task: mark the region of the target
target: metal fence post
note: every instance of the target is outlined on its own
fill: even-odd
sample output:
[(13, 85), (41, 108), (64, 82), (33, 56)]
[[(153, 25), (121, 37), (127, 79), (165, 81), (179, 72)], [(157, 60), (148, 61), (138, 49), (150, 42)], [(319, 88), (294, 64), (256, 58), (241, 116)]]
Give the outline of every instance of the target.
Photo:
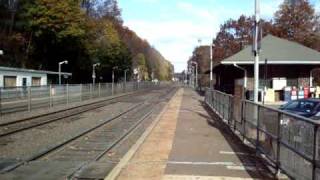
[(80, 84), (80, 103), (82, 100), (82, 84)]
[(49, 90), (49, 106), (51, 109), (52, 105), (52, 86), (50, 83)]
[(247, 108), (246, 103), (245, 101), (240, 102), (242, 103), (242, 108), (241, 117), (241, 121), (243, 125), (243, 142), (245, 142), (246, 136), (246, 116), (245, 118), (246, 110), (246, 106)]
[(112, 94), (111, 94), (113, 97), (114, 93), (114, 83), (112, 81)]
[(66, 97), (67, 103), (68, 106), (69, 102), (69, 84), (66, 84), (66, 91), (67, 99)]
[(280, 131), (281, 125), (281, 113), (278, 112), (277, 114), (278, 116), (276, 117), (278, 117), (277, 121), (278, 119), (277, 126), (277, 149), (276, 164), (276, 171), (277, 171), (276, 173), (277, 177), (280, 173), (280, 145), (281, 135)]
[(29, 85), (28, 90), (28, 110), (30, 113), (31, 109), (31, 88)]
[(257, 128), (256, 126), (257, 131), (256, 144), (256, 153), (257, 153), (259, 148), (258, 147), (260, 143), (260, 129), (259, 131), (260, 125), (260, 116), (259, 118), (260, 106), (256, 104), (254, 105), (258, 107), (254, 108), (257, 109), (256, 115), (257, 119), (257, 126), (256, 124)]
[(101, 97), (101, 84), (99, 82), (98, 87), (98, 96)]
[(314, 124), (314, 131), (313, 146), (313, 158), (312, 167), (313, 165), (312, 178), (313, 180), (317, 179), (316, 176), (317, 160), (317, 137), (318, 125)]
[(90, 95), (90, 99), (92, 99), (92, 95), (93, 91), (92, 93), (92, 87), (93, 87), (91, 83), (89, 86)]
[(2, 117), (2, 89), (4, 88), (0, 88), (0, 120)]

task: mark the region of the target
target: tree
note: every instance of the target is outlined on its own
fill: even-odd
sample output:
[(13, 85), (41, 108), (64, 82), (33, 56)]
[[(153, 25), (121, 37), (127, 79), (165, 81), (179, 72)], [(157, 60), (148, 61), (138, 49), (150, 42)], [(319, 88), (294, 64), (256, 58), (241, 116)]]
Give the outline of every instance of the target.
[(98, 16), (105, 18), (109, 18), (107, 19), (112, 20), (117, 23), (122, 24), (121, 11), (118, 5), (118, 4), (117, 0), (104, 0), (104, 1), (98, 8)]
[(116, 0), (66, 0), (62, 1), (58, 0), (0, 0), (0, 49), (5, 49), (6, 56), (0, 56), (0, 65), (57, 71), (57, 65), (59, 61), (66, 59), (69, 61), (68, 66), (64, 66), (64, 70), (73, 73), (72, 82), (83, 83), (91, 81), (92, 63), (101, 62), (101, 67), (98, 73), (107, 81), (111, 81), (111, 75), (112, 67), (119, 66), (116, 76), (116, 80), (123, 76), (123, 70), (132, 68), (131, 59), (139, 53), (143, 54), (145, 58), (143, 67), (146, 79), (150, 73), (151, 67), (156, 70), (155, 76), (166, 77), (167, 69), (167, 62), (157, 50), (149, 45), (149, 43), (138, 36), (122, 24), (121, 11)]
[(138, 69), (139, 76), (141, 79), (142, 80), (147, 80), (148, 78), (148, 69), (146, 64), (146, 60), (144, 54), (140, 53), (136, 55), (133, 59), (133, 68)]
[(298, 42), (306, 46), (313, 48), (318, 48), (318, 43), (320, 39), (319, 34), (319, 16), (315, 14), (315, 10), (308, 0), (295, 0), (296, 4), (292, 4), (288, 1), (284, 1), (284, 3), (280, 5), (280, 9), (275, 13), (275, 23), (274, 25), (276, 29), (276, 35), (283, 38), (294, 41)]
[[(218, 62), (238, 52), (247, 46), (251, 44), (253, 39), (253, 35), (252, 31), (254, 26), (254, 19), (251, 17), (247, 17), (242, 15), (236, 20), (230, 19), (220, 26), (220, 29), (216, 37), (213, 41), (215, 46), (214, 51), (213, 57), (214, 55), (214, 60)], [(261, 24), (263, 31), (263, 37), (269, 33), (274, 34), (274, 30), (273, 26), (272, 21), (261, 20), (260, 24)]]
[(85, 17), (83, 13), (80, 8), (80, 0), (66, 0), (62, 1), (52, 0), (36, 0), (32, 3), (29, 3), (25, 6), (26, 10), (25, 16), (28, 20), (28, 26), (30, 30), (34, 32), (35, 36), (39, 37), (44, 36), (48, 37), (52, 37), (59, 41), (60, 39), (67, 38), (74, 38), (81, 37), (85, 34), (84, 27), (85, 23), (84, 21)]
[[(131, 69), (131, 55), (128, 49), (119, 37), (118, 33), (114, 26), (113, 22), (107, 19), (101, 19), (97, 28), (97, 38), (96, 43), (97, 47), (96, 48), (97, 50), (96, 55), (97, 59), (101, 62), (102, 69), (103, 69), (102, 73), (104, 77), (104, 79), (108, 80), (112, 80), (110, 78), (110, 71), (111, 73), (113, 67), (117, 66), (119, 71), (120, 70)], [(120, 75), (122, 76), (122, 72)]]

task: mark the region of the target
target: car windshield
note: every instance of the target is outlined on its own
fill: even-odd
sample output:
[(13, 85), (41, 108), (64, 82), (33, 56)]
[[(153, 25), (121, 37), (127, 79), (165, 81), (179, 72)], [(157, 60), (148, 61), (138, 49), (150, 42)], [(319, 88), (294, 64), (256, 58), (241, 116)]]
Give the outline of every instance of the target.
[(289, 110), (299, 111), (303, 112), (307, 112), (311, 111), (317, 106), (318, 102), (308, 101), (293, 101), (289, 103), (288, 103), (285, 107), (284, 109)]
[(317, 102), (307, 101), (301, 101), (299, 106), (299, 110), (302, 111), (306, 112), (308, 111), (312, 111), (315, 107), (317, 104)]

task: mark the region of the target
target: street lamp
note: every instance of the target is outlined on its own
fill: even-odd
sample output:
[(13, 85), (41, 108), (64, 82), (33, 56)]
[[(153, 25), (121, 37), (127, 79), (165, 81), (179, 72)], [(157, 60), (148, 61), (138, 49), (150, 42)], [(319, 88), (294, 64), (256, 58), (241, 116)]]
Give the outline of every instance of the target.
[(96, 75), (95, 68), (98, 66), (100, 66), (100, 63), (96, 63), (94, 64), (93, 65), (92, 77), (93, 81), (93, 87), (95, 84)]
[(4, 55), (4, 51), (2, 50), (0, 50), (0, 56)]
[(64, 64), (68, 64), (68, 62), (66, 59), (65, 61), (59, 62), (59, 69), (58, 67), (59, 71), (59, 85), (61, 85), (61, 65)]

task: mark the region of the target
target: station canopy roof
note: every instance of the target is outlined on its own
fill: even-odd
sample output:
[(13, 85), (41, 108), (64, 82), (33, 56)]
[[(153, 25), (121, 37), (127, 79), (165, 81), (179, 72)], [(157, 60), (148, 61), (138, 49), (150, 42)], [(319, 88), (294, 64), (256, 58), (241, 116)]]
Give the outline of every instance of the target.
[[(298, 43), (276, 37), (271, 35), (266, 35), (261, 41), (260, 62), (262, 65), (265, 61), (267, 59), (268, 64), (291, 64), (312, 65), (312, 64), (316, 65), (320, 65), (320, 52), (317, 51), (302, 45)], [(234, 55), (227, 58), (220, 62), (220, 64), (230, 64), (247, 65), (254, 64), (254, 57), (252, 51), (252, 46), (250, 45), (244, 49)]]
[[(59, 72), (50, 71), (40, 70), (27, 69), (19, 68), (8, 67), (0, 66), (0, 71), (4, 71), (19, 72), (31, 73), (38, 74), (46, 74), (55, 75), (59, 75)], [(72, 73), (62, 72), (61, 71), (61, 75), (72, 76)]]

